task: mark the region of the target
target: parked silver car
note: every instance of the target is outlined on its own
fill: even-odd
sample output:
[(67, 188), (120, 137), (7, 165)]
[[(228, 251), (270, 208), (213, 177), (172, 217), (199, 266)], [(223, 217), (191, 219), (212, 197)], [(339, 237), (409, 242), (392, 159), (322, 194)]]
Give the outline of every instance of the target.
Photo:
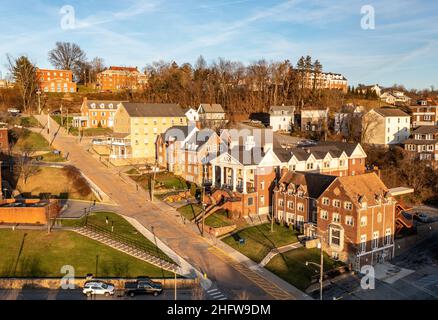
[(115, 292), (115, 288), (113, 285), (100, 281), (89, 281), (91, 282), (86, 282), (83, 289), (83, 294), (87, 295), (89, 297), (93, 295), (113, 296)]

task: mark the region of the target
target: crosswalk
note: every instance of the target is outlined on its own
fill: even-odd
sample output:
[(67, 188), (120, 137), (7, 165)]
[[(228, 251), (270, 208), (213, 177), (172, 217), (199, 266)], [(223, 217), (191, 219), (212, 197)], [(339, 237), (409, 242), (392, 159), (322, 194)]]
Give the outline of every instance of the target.
[(228, 300), (228, 299), (222, 292), (217, 289), (211, 289), (207, 291), (207, 293), (213, 300), (217, 300), (221, 301)]

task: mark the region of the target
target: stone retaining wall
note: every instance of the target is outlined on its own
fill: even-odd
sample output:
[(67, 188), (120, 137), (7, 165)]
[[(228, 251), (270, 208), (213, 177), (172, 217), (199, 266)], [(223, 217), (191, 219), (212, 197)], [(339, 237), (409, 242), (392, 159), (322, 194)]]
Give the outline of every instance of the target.
[[(26, 278), (0, 278), (0, 289), (12, 289), (19, 290), (25, 288), (40, 288), (54, 290), (60, 289), (61, 285), (61, 278), (36, 278), (32, 279)], [(153, 280), (162, 283), (164, 289), (174, 289), (176, 280), (177, 287), (181, 289), (188, 289), (193, 288), (199, 285), (199, 279), (172, 279), (151, 279)], [(125, 282), (136, 281), (136, 279), (118, 279), (112, 278), (110, 279), (98, 279), (100, 280), (114, 284), (117, 290), (124, 288)], [(75, 278), (75, 284), (76, 288), (82, 288), (87, 280), (84, 278)]]

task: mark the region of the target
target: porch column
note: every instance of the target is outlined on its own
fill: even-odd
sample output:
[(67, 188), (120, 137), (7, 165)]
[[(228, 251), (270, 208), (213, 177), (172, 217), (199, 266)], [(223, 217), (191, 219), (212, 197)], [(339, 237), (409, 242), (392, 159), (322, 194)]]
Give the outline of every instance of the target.
[(243, 170), (243, 194), (247, 194), (247, 172), (245, 168)]
[(216, 185), (216, 167), (213, 163), (212, 165), (212, 186), (215, 187)]
[(220, 184), (221, 189), (223, 187), (224, 183), (224, 171), (225, 171), (223, 166), (220, 167), (221, 171)]
[(237, 168), (233, 168), (233, 192), (236, 192), (237, 190)]

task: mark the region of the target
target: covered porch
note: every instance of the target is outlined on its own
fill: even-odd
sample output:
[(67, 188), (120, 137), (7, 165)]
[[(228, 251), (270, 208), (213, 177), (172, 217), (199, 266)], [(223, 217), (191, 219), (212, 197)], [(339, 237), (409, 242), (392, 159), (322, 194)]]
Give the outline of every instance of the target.
[(255, 176), (256, 168), (241, 165), (211, 164), (211, 176), (209, 181), (213, 187), (223, 189), (227, 189), (231, 191), (243, 194), (254, 193), (255, 191)]
[(132, 151), (130, 135), (128, 134), (114, 134), (108, 137), (108, 145), (110, 149), (110, 156), (109, 154), (110, 159), (127, 159), (132, 158)]

